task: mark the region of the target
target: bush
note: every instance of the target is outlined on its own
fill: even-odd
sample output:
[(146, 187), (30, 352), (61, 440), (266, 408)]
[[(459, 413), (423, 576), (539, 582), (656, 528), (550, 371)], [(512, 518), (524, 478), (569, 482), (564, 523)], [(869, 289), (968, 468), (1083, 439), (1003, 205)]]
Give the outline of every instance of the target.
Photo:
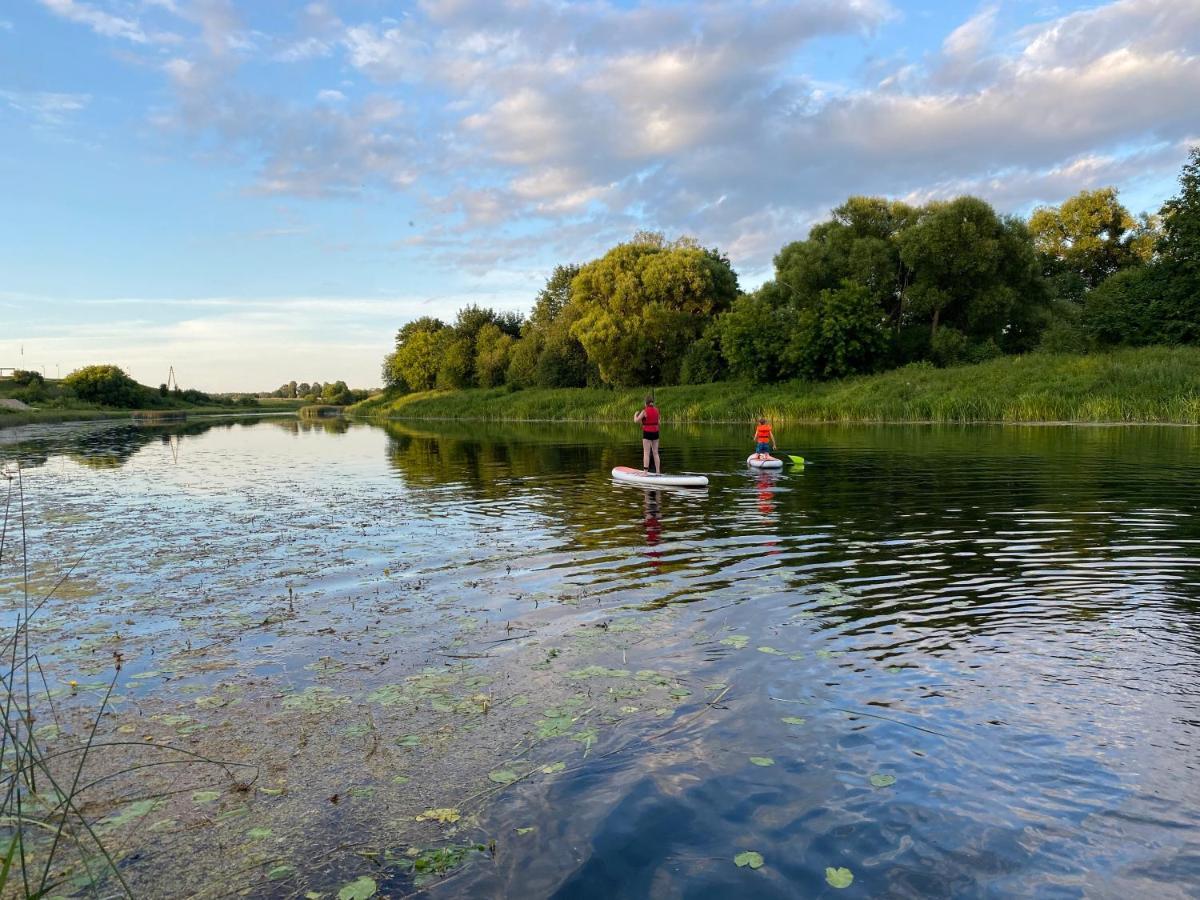
[(786, 352), (801, 376), (810, 379), (827, 379), (868, 372), (874, 369), (888, 351), (888, 338), (882, 327), (880, 310), (869, 290), (850, 281), (844, 281), (840, 288), (822, 290), (814, 303), (800, 310), (797, 325)]
[(950, 366), (964, 361), (967, 355), (969, 339), (960, 331), (954, 328), (944, 326), (934, 334), (931, 343), (931, 356), (938, 366)]
[(120, 407), (133, 407), (141, 404), (145, 398), (145, 390), (116, 365), (93, 365), (76, 370), (65, 377), (64, 384), (78, 399), (107, 406)]
[(1101, 344), (1138, 346), (1143, 345), (1193, 343), (1200, 341), (1200, 294), (1188, 290), (1188, 281), (1179, 277), (1172, 264), (1158, 263), (1117, 273), (1091, 292), (1085, 301), (1082, 324), (1086, 333)]
[(12, 378), (12, 382), (19, 387), (40, 387), (44, 385), (45, 380), (41, 373), (35, 371), (18, 369), (14, 371)]

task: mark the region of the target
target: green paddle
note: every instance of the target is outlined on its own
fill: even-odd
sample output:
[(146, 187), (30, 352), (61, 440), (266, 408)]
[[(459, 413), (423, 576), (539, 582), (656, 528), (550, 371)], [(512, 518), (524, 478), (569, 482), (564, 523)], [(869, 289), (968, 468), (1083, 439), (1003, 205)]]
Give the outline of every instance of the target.
[(801, 466), (807, 465), (803, 456), (793, 454), (776, 449), (774, 452), (785, 459), (796, 465)]

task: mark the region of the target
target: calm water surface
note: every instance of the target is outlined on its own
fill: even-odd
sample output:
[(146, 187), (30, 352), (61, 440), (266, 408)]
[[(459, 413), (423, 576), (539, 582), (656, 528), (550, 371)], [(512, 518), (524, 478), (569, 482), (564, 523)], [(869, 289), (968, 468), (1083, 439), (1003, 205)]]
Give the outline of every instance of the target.
[[(751, 429), (665, 430), (664, 466), (709, 474), (707, 491), (652, 491), (612, 483), (607, 470), (639, 459), (636, 433), (617, 427), (435, 423), (308, 426), (273, 420), (149, 429), (115, 426), (0, 431), (0, 458), (23, 458), (33, 549), (54, 547), (43, 573), (86, 550), (77, 574), (102, 600), (83, 601), (46, 658), (74, 666), (84, 635), (124, 628), (136, 669), (181, 649), (181, 627), (238, 631), (221, 649), (242, 673), (295, 692), (313, 684), (313, 662), (346, 653), (345, 637), (319, 629), (322, 621), (365, 615), (365, 600), (403, 580), (412, 628), (374, 637), (371, 650), (402, 674), (430, 664), (429, 653), (465, 657), (514, 695), (522, 689), (504, 654), (545, 653), (545, 673), (576, 678), (580, 706), (612, 708), (587, 740), (559, 738), (567, 768), (552, 778), (528, 778), (490, 795), (466, 831), (472, 840), (497, 839), (498, 853), (426, 888), (437, 896), (607, 897), (1018, 896), (1200, 896), (1200, 432), (1167, 428), (838, 427), (781, 429), (781, 440), (811, 462), (770, 475), (745, 469)], [(316, 809), (296, 847), (302, 857), (328, 845), (330, 830), (371, 827), (370, 803), (353, 815)], [(636, 692), (635, 672), (666, 673), (673, 698), (652, 710)], [(571, 675), (571, 635), (590, 638), (588, 663), (609, 671), (594, 678)], [(313, 610), (302, 625), (270, 624), (290, 590)], [(315, 873), (294, 892), (359, 874), (349, 862)], [(826, 867), (851, 869), (854, 885), (841, 891), (825, 883)], [(747, 849), (764, 856), (762, 869), (737, 868), (732, 858)], [(381, 889), (402, 895), (412, 884), (380, 872)], [(145, 681), (127, 688), (132, 699), (170, 690)], [(450, 602), (466, 635), (443, 633)], [(376, 680), (366, 665), (343, 684)], [(632, 639), (602, 643), (623, 628)]]

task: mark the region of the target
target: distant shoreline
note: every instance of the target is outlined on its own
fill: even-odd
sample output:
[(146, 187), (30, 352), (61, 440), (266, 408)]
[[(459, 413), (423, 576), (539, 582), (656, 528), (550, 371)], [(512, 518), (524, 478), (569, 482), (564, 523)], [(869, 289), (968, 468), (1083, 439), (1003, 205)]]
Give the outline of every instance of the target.
[[(1065, 425), (1200, 424), (1200, 347), (1152, 347), (1086, 355), (1031, 354), (942, 369), (920, 365), (834, 381), (758, 385), (740, 382), (660, 387), (653, 390), (667, 424), (745, 424), (761, 414), (780, 424), (986, 424)], [(554, 422), (628, 422), (648, 392), (643, 388), (556, 388), (515, 390), (500, 388), (415, 393), (386, 392), (347, 408), (350, 418)]]

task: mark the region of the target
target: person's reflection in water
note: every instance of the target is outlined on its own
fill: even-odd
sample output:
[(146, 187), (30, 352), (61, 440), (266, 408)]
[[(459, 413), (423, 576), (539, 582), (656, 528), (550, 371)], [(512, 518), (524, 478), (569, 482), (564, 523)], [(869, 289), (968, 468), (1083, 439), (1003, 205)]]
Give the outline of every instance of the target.
[[(759, 471), (756, 478), (757, 507), (763, 519), (773, 525), (777, 523), (776, 506), (774, 496), (778, 478), (776, 474), (763, 471)], [(778, 539), (767, 540), (768, 554), (773, 555), (780, 552)]]
[(654, 490), (645, 490), (644, 495), (645, 512), (644, 517), (644, 525), (649, 565), (653, 568), (659, 568), (662, 564), (660, 551), (656, 549), (661, 537), (661, 525), (659, 520), (661, 500), (661, 492)]

